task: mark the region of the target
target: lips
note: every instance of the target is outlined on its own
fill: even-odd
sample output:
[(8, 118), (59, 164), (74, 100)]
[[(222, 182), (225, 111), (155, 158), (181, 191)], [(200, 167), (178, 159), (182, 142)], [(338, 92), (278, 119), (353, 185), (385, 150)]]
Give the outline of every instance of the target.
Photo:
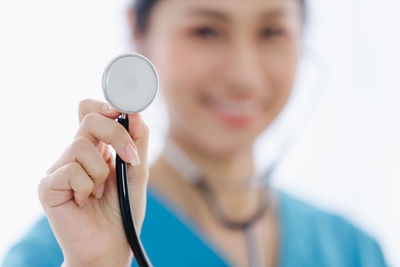
[(243, 126), (252, 122), (262, 115), (263, 108), (259, 100), (252, 98), (240, 99), (225, 97), (209, 97), (207, 102), (207, 107), (211, 112), (215, 116), (221, 121), (228, 124), (232, 125)]

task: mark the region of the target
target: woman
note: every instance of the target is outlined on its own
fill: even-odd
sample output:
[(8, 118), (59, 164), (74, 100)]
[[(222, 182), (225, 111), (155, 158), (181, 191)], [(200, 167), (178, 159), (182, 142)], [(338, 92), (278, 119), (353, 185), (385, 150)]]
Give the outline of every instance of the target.
[[(162, 0), (139, 0), (129, 12), (133, 39), (138, 51), (152, 60), (159, 72), (162, 91), (168, 108), (170, 121), (167, 144), (159, 157), (151, 167), (147, 169), (147, 153), (149, 130), (138, 114), (129, 115), (130, 127), (128, 132), (113, 120), (120, 114), (106, 104), (91, 100), (81, 101), (79, 108), (80, 126), (73, 142), (50, 168), (38, 187), (39, 196), (47, 216), (40, 220), (20, 242), (10, 250), (5, 259), (4, 266), (126, 266), (132, 265), (133, 257), (124, 235), (116, 193), (114, 160), (106, 144), (110, 144), (124, 160), (131, 163), (128, 170), (134, 215), (147, 253), (155, 266), (386, 266), (380, 248), (373, 239), (340, 217), (320, 210), (273, 189), (249, 186), (254, 170), (252, 149), (255, 139), (266, 129), (282, 110), (291, 92), (301, 51), (301, 41), (304, 16), (304, 3), (300, 0)], [(187, 168), (191, 163), (198, 173), (194, 180)]]

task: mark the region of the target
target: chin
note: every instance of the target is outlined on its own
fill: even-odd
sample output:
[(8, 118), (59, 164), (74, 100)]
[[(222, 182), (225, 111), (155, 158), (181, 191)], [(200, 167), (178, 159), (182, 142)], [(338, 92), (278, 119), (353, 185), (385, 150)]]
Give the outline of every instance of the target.
[(245, 144), (231, 143), (222, 143), (217, 141), (210, 149), (209, 153), (215, 157), (225, 158), (234, 156), (240, 153), (243, 153), (243, 151), (249, 149), (247, 148), (252, 148), (252, 146), (253, 142), (249, 141), (249, 142)]

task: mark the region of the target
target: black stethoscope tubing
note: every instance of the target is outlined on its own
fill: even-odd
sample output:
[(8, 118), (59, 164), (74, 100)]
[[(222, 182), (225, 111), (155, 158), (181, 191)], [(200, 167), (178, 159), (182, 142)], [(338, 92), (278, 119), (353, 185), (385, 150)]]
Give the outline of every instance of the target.
[[(140, 267), (153, 267), (145, 251), (138, 234), (136, 229), (137, 229), (132, 215), (130, 202), (129, 195), (129, 190), (127, 170), (127, 163), (120, 158), (117, 153), (116, 158), (116, 178), (118, 195), (120, 207), (121, 215), (123, 223), (126, 236), (135, 258), (137, 262)], [(125, 129), (129, 130), (129, 121), (127, 116), (123, 112), (118, 118), (118, 122), (123, 125)]]

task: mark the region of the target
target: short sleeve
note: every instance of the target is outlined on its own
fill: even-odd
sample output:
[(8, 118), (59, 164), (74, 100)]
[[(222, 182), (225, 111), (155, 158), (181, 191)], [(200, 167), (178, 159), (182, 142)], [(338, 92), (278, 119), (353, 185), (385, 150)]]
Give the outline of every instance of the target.
[(56, 240), (46, 217), (43, 216), (35, 223), (21, 239), (8, 250), (4, 258), (1, 267), (14, 267), (37, 266), (43, 267), (58, 266), (62, 265), (63, 259), (62, 252)]

